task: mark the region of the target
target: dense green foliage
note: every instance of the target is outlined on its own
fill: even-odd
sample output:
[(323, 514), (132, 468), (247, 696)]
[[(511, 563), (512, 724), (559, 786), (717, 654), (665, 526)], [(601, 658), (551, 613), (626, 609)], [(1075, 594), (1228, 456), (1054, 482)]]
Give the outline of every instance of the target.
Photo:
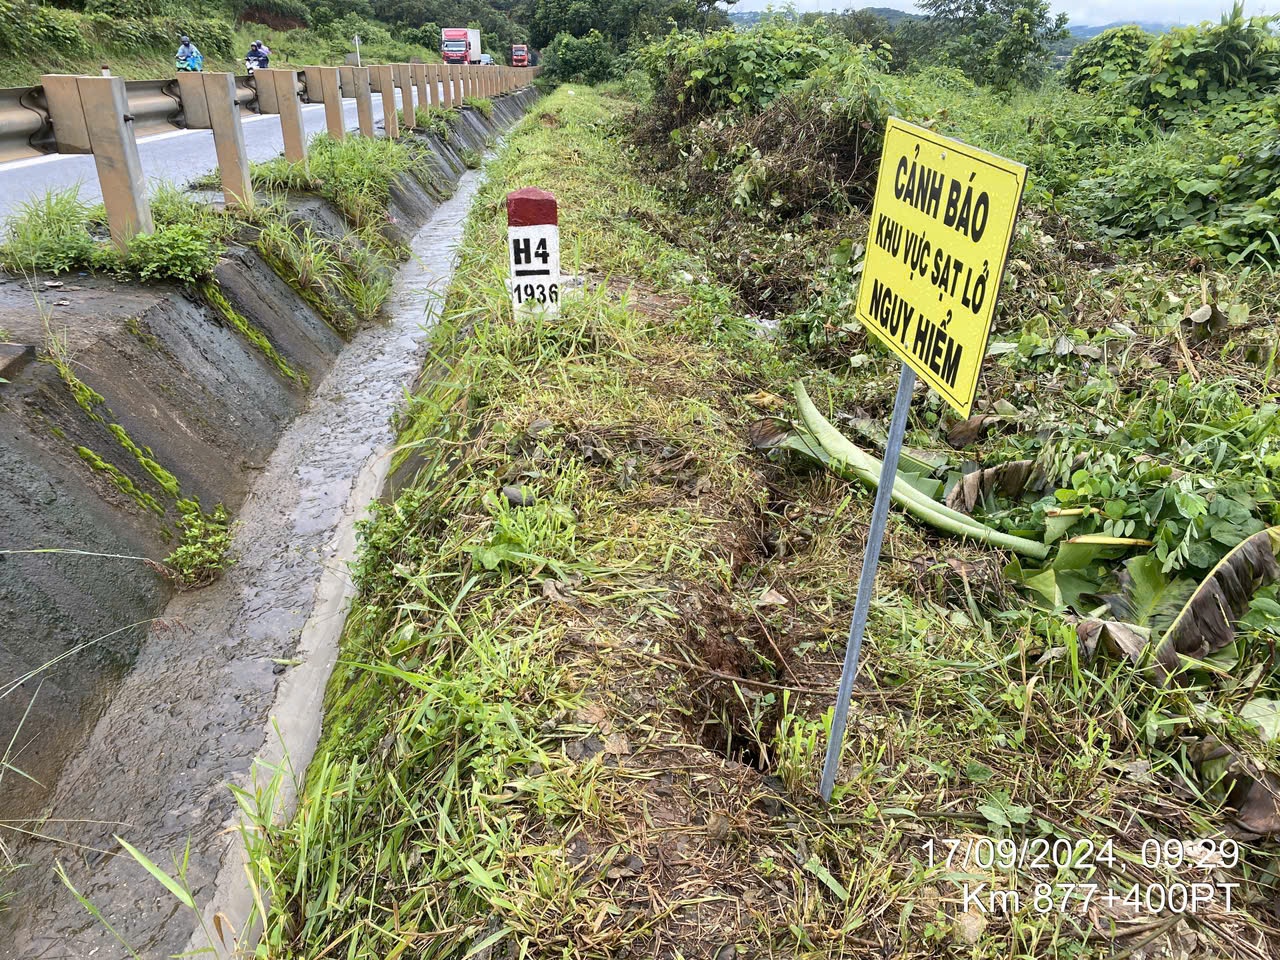
[(960, 67), (976, 81), (1003, 89), (1038, 80), (1043, 76), (1054, 44), (1066, 36), (1067, 14), (1051, 14), (1049, 0), (923, 0), (921, 6), (929, 15), (928, 19), (908, 26), (923, 34), (934, 57)]
[(1133, 96), (1137, 103), (1166, 119), (1175, 120), (1188, 113), (1228, 104), (1240, 104), (1275, 90), (1280, 80), (1280, 40), (1274, 29), (1274, 19), (1269, 17), (1245, 17), (1238, 2), (1232, 12), (1219, 23), (1175, 29), (1155, 40), (1148, 52), (1142, 71), (1133, 83)]
[(702, 34), (691, 31), (672, 33), (641, 51), (640, 61), (649, 74), (665, 109), (677, 104), (678, 112), (667, 121), (675, 124), (719, 110), (754, 111), (768, 106), (778, 96), (850, 51), (845, 41), (776, 17), (748, 32), (729, 29)]
[(1139, 70), (1151, 45), (1152, 37), (1135, 24), (1107, 30), (1075, 47), (1062, 73), (1063, 83), (1071, 89), (1083, 91), (1097, 90), (1132, 78)]
[[(800, 214), (832, 223), (868, 202), (881, 120), (892, 112), (1026, 162), (1031, 170), (1027, 195), (1117, 238), (1231, 258), (1277, 258), (1276, 224), (1280, 201), (1280, 146), (1277, 95), (1261, 92), (1276, 36), (1269, 22), (1244, 20), (1237, 11), (1220, 23), (1184, 29), (1154, 43), (1135, 28), (1108, 31), (1084, 46), (1068, 76), (1081, 93), (1049, 84), (1036, 92), (1008, 90), (1002, 82), (979, 88), (955, 67), (932, 67), (903, 74), (893, 71), (888, 52), (850, 44), (820, 20), (812, 27), (775, 17), (750, 30), (671, 34), (640, 54), (655, 92), (636, 134), (649, 154), (693, 204), (727, 211), (756, 230)], [(1195, 72), (1163, 100), (1150, 71), (1157, 62), (1165, 74), (1172, 56)], [(761, 269), (760, 287), (775, 299), (789, 287), (789, 272)], [(1247, 56), (1232, 57), (1227, 38), (1248, 38)], [(1222, 61), (1216, 71), (1206, 67), (1202, 50), (1217, 50)], [(1136, 67), (1140, 72), (1125, 83), (1125, 72)]]
[(610, 78), (617, 56), (617, 52), (610, 40), (594, 29), (580, 38), (566, 32), (558, 34), (544, 52), (542, 65), (549, 81), (559, 82), (600, 83)]
[(0, 267), (24, 274), (43, 272), (59, 274), (81, 269), (108, 271), (145, 280), (173, 280), (191, 284), (211, 275), (230, 227), (229, 220), (198, 205), (175, 188), (161, 187), (151, 201), (155, 232), (134, 237), (126, 258), (108, 241), (104, 208), (83, 203), (75, 191), (51, 192), (23, 204), (4, 224), (4, 242), (0, 246)]
[(231, 564), (232, 533), (229, 518), (223, 505), (219, 504), (209, 513), (204, 512), (197, 500), (178, 499), (177, 504), (180, 515), (177, 521), (181, 542), (165, 559), (164, 564), (172, 570), (181, 586), (196, 587), (211, 583)]

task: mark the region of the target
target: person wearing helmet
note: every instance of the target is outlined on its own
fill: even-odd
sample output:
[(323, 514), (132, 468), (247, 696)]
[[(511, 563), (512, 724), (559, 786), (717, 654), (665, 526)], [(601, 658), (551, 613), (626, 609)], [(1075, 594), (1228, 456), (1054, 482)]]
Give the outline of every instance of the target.
[(202, 55), (198, 49), (190, 40), (189, 36), (183, 35), (175, 57), (175, 64), (179, 70), (196, 71), (202, 69), (203, 59)]
[(260, 69), (266, 69), (269, 65), (269, 55), (267, 49), (261, 42), (256, 40), (251, 43), (249, 51), (246, 55), (245, 60), (246, 66), (253, 70)]

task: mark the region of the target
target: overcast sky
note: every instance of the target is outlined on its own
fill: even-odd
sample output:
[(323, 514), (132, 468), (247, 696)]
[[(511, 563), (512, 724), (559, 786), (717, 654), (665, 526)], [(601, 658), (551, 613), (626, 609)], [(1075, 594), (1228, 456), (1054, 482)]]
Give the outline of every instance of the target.
[[(1121, 20), (1137, 20), (1153, 22), (1196, 23), (1206, 19), (1217, 20), (1223, 12), (1231, 8), (1231, 0), (1127, 0), (1117, 3), (1106, 0), (1051, 0), (1054, 10), (1066, 12), (1074, 25), (1099, 25)], [(908, 0), (802, 0), (794, 0), (794, 6), (802, 12), (817, 10), (839, 10), (847, 7), (884, 6), (915, 12), (917, 8)], [(1280, 0), (1245, 0), (1246, 14), (1280, 13)], [(729, 9), (750, 10), (763, 10), (771, 5), (770, 0), (740, 0)], [(783, 7), (783, 2), (773, 2), (772, 7)]]

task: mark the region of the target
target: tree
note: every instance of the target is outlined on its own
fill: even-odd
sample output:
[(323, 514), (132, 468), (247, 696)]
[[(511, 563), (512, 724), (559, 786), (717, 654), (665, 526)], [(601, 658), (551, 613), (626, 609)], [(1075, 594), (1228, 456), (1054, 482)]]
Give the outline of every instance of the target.
[(546, 74), (552, 79), (565, 82), (598, 83), (610, 78), (617, 55), (610, 41), (599, 31), (593, 29), (580, 39), (564, 32), (556, 36), (545, 51), (543, 63)]
[(1067, 14), (1051, 14), (1048, 0), (921, 0), (921, 7), (929, 14), (923, 28), (932, 38), (943, 58), (958, 67), (977, 82), (992, 85), (1000, 89), (1009, 89), (1016, 85), (1035, 83), (1041, 79), (1051, 54), (1051, 46), (1066, 37)]
[(893, 29), (888, 20), (868, 9), (848, 9), (838, 14), (806, 13), (800, 18), (803, 24), (811, 26), (822, 25), (829, 34), (841, 36), (853, 44), (865, 44), (875, 47), (892, 42)]
[(674, 23), (677, 29), (691, 28), (705, 30), (713, 26), (727, 25), (727, 16), (716, 6), (716, 0), (533, 0), (529, 11), (528, 26), (530, 41), (537, 48), (546, 48), (561, 32), (575, 38), (583, 38), (596, 30), (618, 50), (625, 50), (634, 43), (666, 34)]

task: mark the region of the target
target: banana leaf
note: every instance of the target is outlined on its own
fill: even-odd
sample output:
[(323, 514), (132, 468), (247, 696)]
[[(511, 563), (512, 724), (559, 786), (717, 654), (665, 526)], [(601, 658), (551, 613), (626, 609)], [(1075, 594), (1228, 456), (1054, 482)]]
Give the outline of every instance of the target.
[(1128, 559), (1119, 575), (1115, 591), (1103, 594), (1100, 598), (1107, 607), (1112, 619), (1147, 628), (1156, 636), (1162, 636), (1195, 591), (1196, 583), (1184, 578), (1171, 579), (1163, 572), (1161, 563), (1152, 553)]
[(1034, 460), (1016, 460), (973, 471), (963, 476), (946, 496), (945, 505), (969, 514), (978, 505), (995, 496), (1020, 497), (1027, 489), (1039, 489), (1044, 483), (1043, 473), (1037, 469)]
[(1247, 538), (1229, 552), (1208, 574), (1180, 609), (1153, 652), (1156, 664), (1167, 673), (1175, 672), (1182, 657), (1202, 659), (1235, 640), (1235, 623), (1244, 616), (1255, 593), (1262, 587), (1280, 579), (1280, 525), (1259, 532)]
[(1148, 628), (1155, 639), (1142, 658), (1157, 680), (1164, 684), (1185, 659), (1202, 660), (1234, 642), (1237, 622), (1245, 615), (1257, 590), (1280, 579), (1280, 525), (1259, 532), (1243, 540), (1224, 557), (1197, 586), (1185, 580), (1168, 580), (1154, 555), (1130, 559), (1118, 579), (1118, 590), (1102, 596), (1112, 620)]
[[(1043, 560), (1049, 551), (1045, 544), (1002, 532), (988, 526), (925, 495), (905, 478), (898, 474), (890, 491), (893, 502), (913, 516), (940, 531), (986, 543)], [(849, 441), (817, 410), (800, 380), (793, 388), (803, 424), (833, 461), (852, 471), (862, 483), (871, 488), (878, 487), (881, 462)]]
[[(831, 457), (807, 428), (776, 417), (766, 417), (752, 423), (748, 428), (748, 435), (753, 449), (765, 451), (776, 450), (785, 450), (829, 470), (844, 479), (856, 481), (860, 479), (858, 474), (842, 462)], [(936, 497), (943, 487), (942, 481), (934, 479), (913, 470), (899, 468), (897, 477), (914, 487), (928, 497)]]

